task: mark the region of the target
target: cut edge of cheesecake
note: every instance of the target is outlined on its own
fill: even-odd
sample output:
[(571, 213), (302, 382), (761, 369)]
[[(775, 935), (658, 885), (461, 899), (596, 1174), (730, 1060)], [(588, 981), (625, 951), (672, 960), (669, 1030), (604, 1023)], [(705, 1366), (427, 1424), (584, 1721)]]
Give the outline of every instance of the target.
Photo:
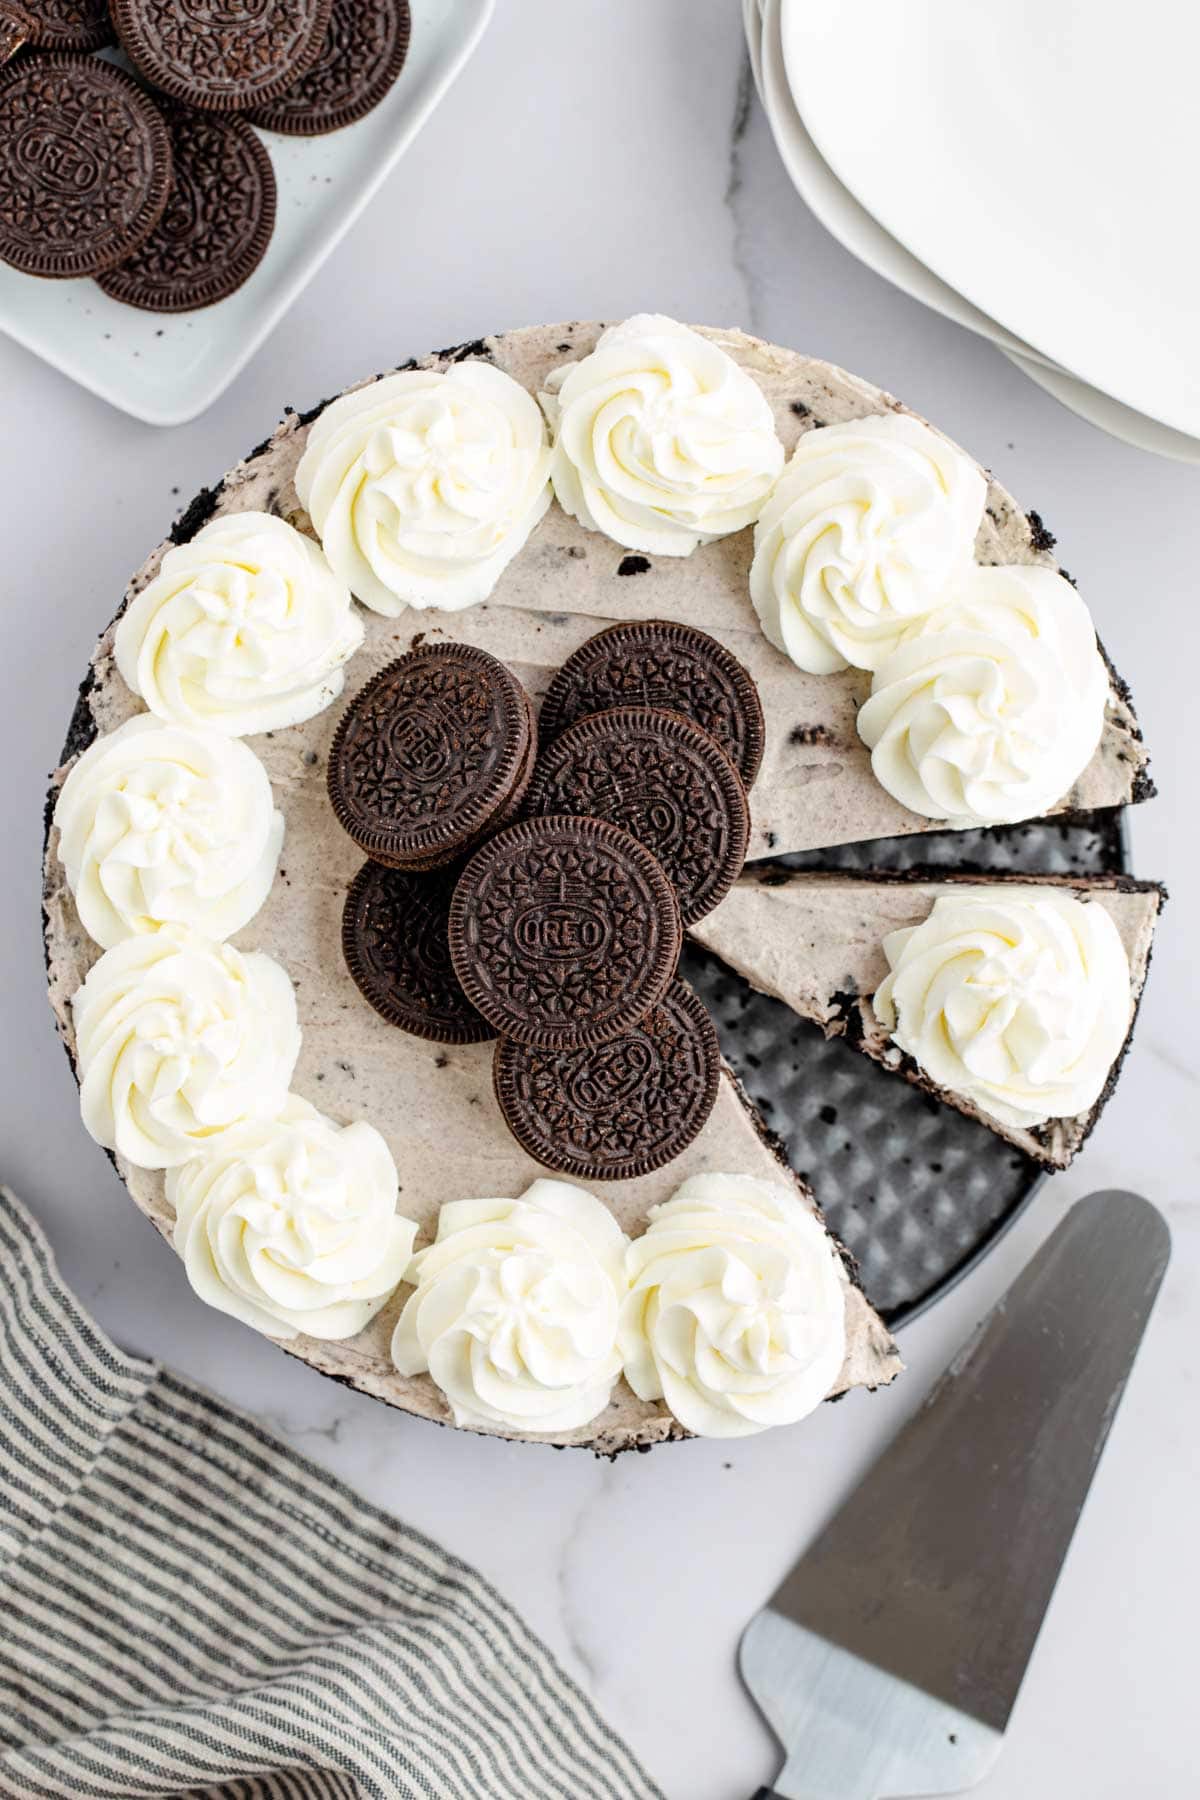
[[(1082, 875), (901, 871), (798, 871), (767, 863), (748, 868), (716, 911), (690, 928), (688, 937), (756, 989), (786, 1004), (794, 1013), (819, 1025), (827, 1037), (841, 1036), (882, 1067), (990, 1129), (1050, 1171), (1066, 1168), (1090, 1135), (1114, 1089), (1134, 1032), (1150, 961), (1155, 927), (1167, 894), (1163, 884), (1118, 873)], [(1098, 1099), (1088, 1112), (1031, 1129), (1012, 1128), (987, 1114), (969, 1099), (932, 1081), (911, 1056), (899, 1051), (875, 1013), (871, 998), (888, 970), (882, 942), (891, 931), (922, 922), (939, 895), (961, 888), (1053, 888), (1106, 907), (1118, 928), (1130, 962), (1132, 1004), (1128, 1031)]]

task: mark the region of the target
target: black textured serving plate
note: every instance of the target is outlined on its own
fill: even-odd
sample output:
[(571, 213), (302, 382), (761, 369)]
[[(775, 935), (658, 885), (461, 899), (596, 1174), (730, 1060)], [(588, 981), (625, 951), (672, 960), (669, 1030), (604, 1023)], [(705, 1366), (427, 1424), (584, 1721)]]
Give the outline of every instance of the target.
[[(797, 1017), (784, 1003), (757, 992), (711, 954), (687, 943), (680, 970), (707, 1004), (718, 1028), (722, 1051), (798, 1174), (811, 1183), (831, 1228), (857, 1258), (865, 1290), (891, 1328), (902, 1327), (930, 1306), (980, 1260), (1021, 1212), (1046, 1176), (1039, 1165), (978, 1123), (892, 1076), (841, 1038), (826, 1039), (817, 1025)], [(1127, 870), (1123, 812), (1103, 812), (1067, 821), (882, 840), (772, 860), (800, 869), (826, 869), (1088, 875)]]

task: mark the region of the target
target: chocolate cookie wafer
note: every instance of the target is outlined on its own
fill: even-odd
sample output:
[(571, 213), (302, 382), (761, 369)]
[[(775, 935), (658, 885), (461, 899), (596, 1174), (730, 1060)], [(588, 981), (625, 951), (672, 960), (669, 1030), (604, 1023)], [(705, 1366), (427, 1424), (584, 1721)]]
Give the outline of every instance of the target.
[(166, 111), (173, 152), (173, 182), (163, 217), (138, 250), (115, 269), (99, 276), (99, 284), (110, 297), (141, 309), (164, 313), (190, 311), (221, 301), (240, 287), (259, 265), (273, 234), (276, 211), (276, 183), (270, 158), (256, 133), (244, 120), (172, 105)]
[(438, 871), (416, 874), (367, 862), (350, 886), (343, 914), (342, 945), (347, 968), (366, 1001), (390, 1024), (423, 1039), (453, 1044), (479, 1043), (496, 1035), (466, 997), (453, 970), (448, 941), (449, 910), (455, 883), (454, 872)]
[(255, 109), (251, 121), (262, 128), (286, 135), (308, 137), (338, 131), (365, 116), (385, 98), (400, 74), (407, 57), (411, 30), (409, 0), (375, 0), (371, 5), (359, 0), (335, 0), (319, 57), (309, 72), (278, 98)]
[(30, 16), (19, 8), (0, 0), (0, 67), (7, 63), (24, 47), (32, 42), (35, 26)]
[(123, 48), (141, 76), (174, 100), (209, 111), (245, 111), (277, 98), (303, 77), (319, 58), (330, 18), (332, 0), (111, 0), (112, 15)]
[(22, 46), (53, 51), (92, 51), (115, 42), (115, 35), (107, 0), (0, 0), (0, 63)]
[(460, 878), (451, 903), (449, 940), (455, 972), (469, 1000), (498, 1031), (521, 1042), (552, 1048), (575, 1048), (602, 1043), (627, 1031), (665, 991), (677, 964), (682, 935), (677, 903), (669, 880), (651, 854), (626, 832), (603, 820), (573, 818), (523, 820), (501, 831), (470, 860)]
[(531, 772), (536, 739), (532, 709), (521, 685), (499, 661), (473, 646), (445, 642), (412, 650), (377, 674), (347, 708), (333, 740), (328, 769), (329, 798), (339, 822), (366, 856), (394, 867), (418, 869), (445, 865), (469, 853), (486, 831), (510, 815), (521, 800)]
[(162, 217), (170, 188), (172, 165), (169, 132), (159, 109), (128, 74), (88, 54), (65, 52), (23, 58), (0, 72), (0, 259), (29, 274), (57, 279), (96, 275), (135, 253)]
[(748, 791), (762, 762), (765, 739), (763, 712), (756, 685), (740, 661), (712, 637), (688, 625), (665, 621), (640, 621), (611, 625), (588, 640), (565, 662), (553, 680), (542, 703), (539, 724), (542, 741), (549, 743), (583, 716), (630, 704), (671, 710), (695, 722), (716, 741), (736, 767)]
[(596, 1047), (551, 1051), (502, 1040), (495, 1053), (493, 1069), (495, 1095), (509, 1130), (531, 1157), (548, 1169), (580, 1179), (602, 1181), (638, 1178), (673, 1161), (700, 1132), (715, 1103), (720, 1075), (720, 1051), (715, 1027), (701, 1001), (685, 983), (676, 980), (635, 1026), (617, 1038)]
[(685, 927), (715, 908), (742, 869), (749, 837), (749, 814), (744, 790), (736, 769), (711, 737), (692, 721), (669, 711), (642, 707), (620, 707), (581, 719), (540, 752), (525, 805), (529, 815), (572, 814), (608, 819), (632, 834), (652, 852), (676, 886)]

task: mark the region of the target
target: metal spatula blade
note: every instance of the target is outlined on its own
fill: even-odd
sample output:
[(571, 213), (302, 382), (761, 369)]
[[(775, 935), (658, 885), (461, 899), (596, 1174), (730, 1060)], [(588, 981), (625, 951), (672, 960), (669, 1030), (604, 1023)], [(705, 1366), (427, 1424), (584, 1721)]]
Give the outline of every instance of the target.
[(742, 1677), (788, 1753), (774, 1792), (779, 1800), (896, 1800), (963, 1791), (984, 1777), (1000, 1752), (1002, 1737), (1169, 1259), (1167, 1224), (1149, 1203), (1129, 1193), (1106, 1192), (1079, 1203), (1045, 1243), (902, 1431), (742, 1636)]

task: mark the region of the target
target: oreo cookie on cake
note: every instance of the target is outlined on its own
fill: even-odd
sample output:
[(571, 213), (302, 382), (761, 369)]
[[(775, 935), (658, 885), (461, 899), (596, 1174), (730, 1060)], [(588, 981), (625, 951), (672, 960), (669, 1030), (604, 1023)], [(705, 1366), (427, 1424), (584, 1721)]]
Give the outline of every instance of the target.
[(449, 911), (456, 878), (451, 871), (412, 873), (367, 862), (350, 886), (343, 914), (342, 945), (347, 968), (364, 998), (387, 1022), (419, 1038), (451, 1044), (482, 1042), (496, 1034), (468, 1000), (455, 974), (449, 950)]
[(708, 634), (682, 623), (655, 620), (619, 623), (605, 628), (582, 645), (561, 667), (543, 699), (538, 725), (543, 743), (548, 743), (581, 718), (628, 704), (669, 710), (692, 720), (713, 738), (737, 769), (748, 791), (760, 768), (766, 739), (763, 712), (756, 684), (739, 660)]
[(528, 1045), (565, 1050), (594, 1046), (621, 1036), (663, 995), (674, 973), (683, 940), (678, 905), (669, 880), (652, 855), (625, 831), (598, 819), (555, 817), (519, 822), (500, 832), (470, 860), (457, 883), (450, 910), (449, 944), (455, 972), (469, 1000), (498, 1032)]
[(626, 1033), (597, 1046), (552, 1051), (502, 1039), (493, 1063), (494, 1088), (501, 1112), (516, 1141), (543, 1167), (583, 1180), (623, 1180), (639, 1178), (673, 1161), (699, 1133), (715, 1105), (722, 1061), (715, 1026), (701, 1001), (684, 982), (674, 980), (661, 998)]
[(525, 806), (530, 815), (571, 814), (609, 820), (628, 831), (651, 851), (675, 885), (685, 927), (714, 909), (728, 891), (745, 862), (749, 833), (749, 814), (743, 783), (729, 758), (709, 734), (680, 714), (650, 707), (624, 706), (583, 717), (541, 751)]
[(532, 771), (537, 739), (531, 704), (519, 682), (495, 657), (468, 644), (446, 643), (414, 649), (379, 672), (347, 708), (333, 740), (328, 767), (328, 789), (333, 810), (346, 832), (369, 858), (393, 867), (419, 870), (443, 866), (468, 854), (487, 832), (511, 817), (522, 799)]

